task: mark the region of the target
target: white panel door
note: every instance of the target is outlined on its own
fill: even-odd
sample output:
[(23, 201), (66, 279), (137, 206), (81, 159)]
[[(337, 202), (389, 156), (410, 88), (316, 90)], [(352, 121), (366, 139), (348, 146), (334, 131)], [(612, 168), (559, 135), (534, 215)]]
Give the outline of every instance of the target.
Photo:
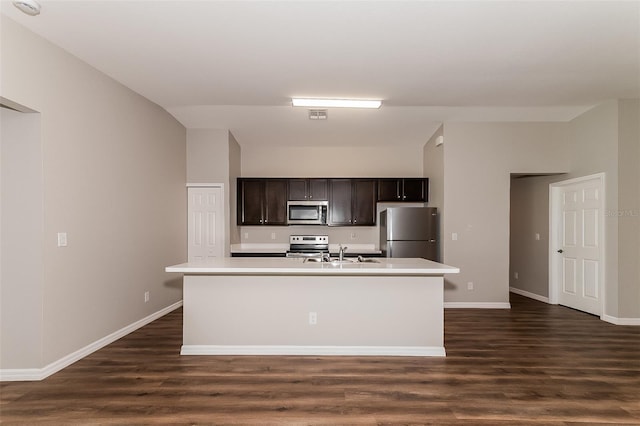
[(601, 273), (602, 261), (601, 257), (602, 233), (600, 227), (602, 196), (601, 180), (591, 180), (561, 187), (560, 247), (556, 249), (557, 255), (563, 257), (559, 263), (557, 282), (558, 286), (558, 303), (566, 306), (597, 315), (601, 315)]
[(188, 262), (201, 262), (213, 258), (223, 256), (224, 236), (224, 213), (222, 193), (222, 187), (190, 187), (188, 190)]

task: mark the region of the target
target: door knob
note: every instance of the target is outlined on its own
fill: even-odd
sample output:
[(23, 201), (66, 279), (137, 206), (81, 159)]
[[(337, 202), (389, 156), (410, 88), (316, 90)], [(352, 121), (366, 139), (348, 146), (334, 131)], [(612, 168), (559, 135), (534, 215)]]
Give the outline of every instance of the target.
[(564, 250), (560, 249), (556, 251), (559, 253), (563, 253), (563, 251)]

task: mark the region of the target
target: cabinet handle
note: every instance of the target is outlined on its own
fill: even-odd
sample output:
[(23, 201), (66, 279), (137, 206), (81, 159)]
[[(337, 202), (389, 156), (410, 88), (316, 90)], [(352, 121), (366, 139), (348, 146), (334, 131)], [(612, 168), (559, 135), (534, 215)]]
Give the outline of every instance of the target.
[(354, 219), (353, 222), (354, 224), (357, 223), (357, 219)]
[(403, 195), (402, 199), (404, 199), (402, 200), (406, 199), (406, 195)]

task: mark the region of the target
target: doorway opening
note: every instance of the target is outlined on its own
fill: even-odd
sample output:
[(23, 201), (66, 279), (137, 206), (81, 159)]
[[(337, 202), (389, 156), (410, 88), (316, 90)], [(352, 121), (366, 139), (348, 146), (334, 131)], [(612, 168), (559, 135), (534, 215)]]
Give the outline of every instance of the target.
[(547, 303), (549, 303), (549, 207), (549, 185), (561, 179), (562, 174), (512, 174), (510, 190), (510, 235), (509, 288), (510, 292)]

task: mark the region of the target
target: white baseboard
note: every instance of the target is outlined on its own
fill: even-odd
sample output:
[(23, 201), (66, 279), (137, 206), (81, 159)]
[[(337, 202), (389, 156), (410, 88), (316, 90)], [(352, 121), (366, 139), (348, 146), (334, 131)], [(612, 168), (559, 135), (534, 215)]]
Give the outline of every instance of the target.
[(640, 318), (621, 318), (615, 317), (608, 315), (604, 315), (600, 318), (606, 322), (617, 325), (621, 325), (640, 326)]
[(521, 295), (525, 297), (543, 302), (549, 304), (549, 298), (544, 296), (539, 295), (520, 289), (513, 287), (509, 287), (509, 291), (516, 294)]
[(179, 301), (123, 328), (88, 345), (40, 369), (35, 368), (23, 369), (0, 369), (0, 381), (33, 381), (42, 380), (111, 343), (152, 322), (157, 319), (182, 306), (183, 302)]
[(511, 309), (510, 303), (506, 302), (444, 302), (444, 309), (457, 309), (461, 308), (466, 309)]
[(282, 345), (183, 345), (181, 351), (181, 355), (301, 355), (324, 356), (403, 356), (442, 357), (446, 356), (445, 347), (417, 347), (411, 346), (407, 347), (397, 346), (304, 346)]
[[(606, 322), (616, 325), (623, 325), (640, 326), (640, 318), (620, 318), (604, 314), (599, 318)], [(523, 290), (512, 287), (510, 287), (510, 292), (517, 294), (536, 300), (549, 304), (550, 304), (549, 298), (542, 296)]]

